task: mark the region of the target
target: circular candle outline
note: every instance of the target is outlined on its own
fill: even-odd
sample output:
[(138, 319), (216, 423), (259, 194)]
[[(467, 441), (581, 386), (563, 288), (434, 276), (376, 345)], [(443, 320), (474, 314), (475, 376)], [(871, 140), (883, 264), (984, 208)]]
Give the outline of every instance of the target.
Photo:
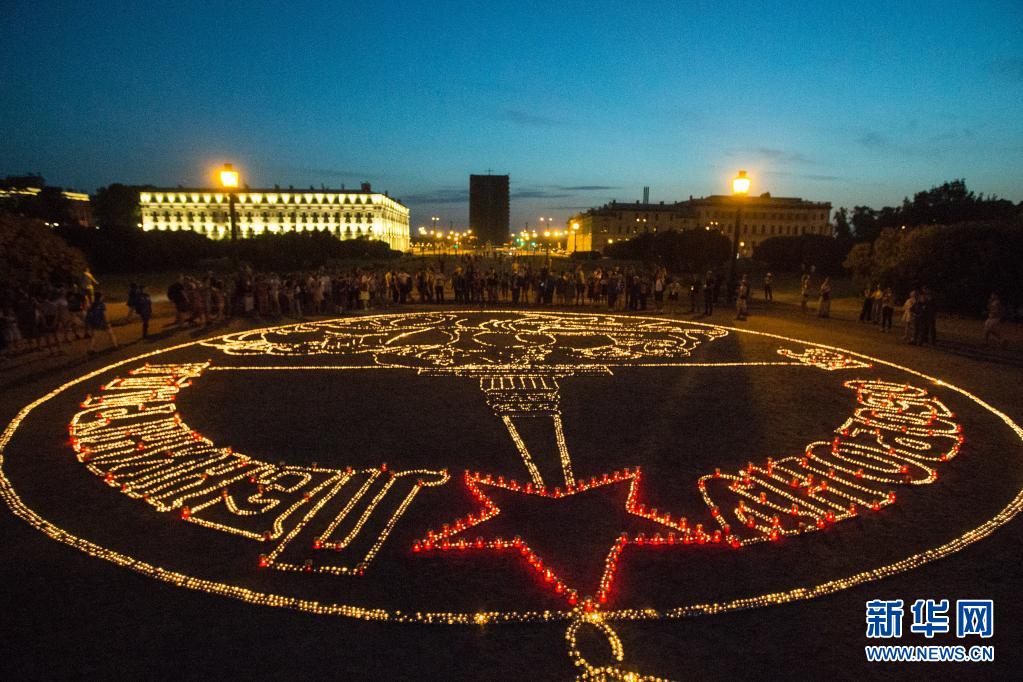
[[(37, 407), (79, 384), (118, 368), (147, 358), (180, 350), (229, 335), (225, 334), (158, 349), (116, 362), (64, 383), (22, 408), (0, 435), (0, 494), (13, 514), (52, 539), (104, 560), (176, 586), (233, 598), (250, 603), (325, 615), (337, 615), (364, 620), (415, 623), (482, 625), (506, 622), (572, 621), (574, 611), (450, 612), (407, 612), (296, 598), (256, 591), (230, 584), (193, 577), (139, 560), (64, 531), (23, 503), (3, 469), (7, 446), (20, 424)], [(841, 578), (836, 578), (814, 585), (730, 600), (722, 603), (693, 604), (667, 609), (611, 609), (602, 611), (603, 618), (610, 621), (625, 621), (671, 619), (730, 612), (811, 599), (908, 571), (954, 553), (984, 538), (1014, 518), (1023, 508), (1022, 488), (1003, 509), (985, 522), (942, 544), (891, 563)], [(685, 320), (685, 324), (749, 334), (839, 352), (913, 375), (964, 396), (1000, 419), (1023, 441), (1023, 429), (1004, 413), (969, 391), (903, 365), (837, 347), (771, 333)], [(309, 325), (305, 322), (247, 330), (254, 332)], [(577, 316), (611, 316), (604, 313), (557, 312)], [(481, 314), (480, 310), (453, 310), (444, 312), (460, 314)], [(666, 319), (629, 315), (627, 319), (661, 321)], [(499, 311), (506, 314), (527, 314), (531, 311)], [(373, 317), (387, 317), (409, 313), (384, 313)]]

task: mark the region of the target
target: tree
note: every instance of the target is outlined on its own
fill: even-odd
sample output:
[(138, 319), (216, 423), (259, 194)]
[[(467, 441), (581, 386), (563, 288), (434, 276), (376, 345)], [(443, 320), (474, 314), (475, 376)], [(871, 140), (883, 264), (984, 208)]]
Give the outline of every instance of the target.
[(981, 312), (988, 295), (995, 290), (1009, 306), (1023, 302), (1023, 263), (1017, 255), (1023, 251), (1023, 231), (1015, 224), (1003, 222), (981, 222), (950, 225), (919, 226), (911, 231), (885, 227), (873, 244), (859, 243), (852, 248), (844, 263), (860, 284), (878, 282), (883, 286), (891, 286), (899, 297), (904, 297), (914, 287), (926, 285), (933, 290), (942, 309), (976, 315)]
[(100, 188), (92, 198), (93, 214), (98, 228), (102, 230), (119, 231), (135, 231), (140, 221), (139, 198), (139, 192), (148, 188), (144, 186), (132, 186), (116, 183)]
[(732, 253), (730, 240), (716, 230), (667, 230), (654, 233), (644, 233), (624, 242), (619, 242), (609, 245), (606, 250), (607, 254), (613, 257), (645, 261), (649, 263), (661, 265), (673, 272), (696, 272), (711, 268), (716, 268), (728, 261)]
[(19, 216), (0, 214), (0, 284), (7, 286), (16, 285), (31, 287), (41, 284), (54, 284), (78, 280), (87, 265), (85, 258), (81, 252), (69, 246), (40, 220)]
[(836, 238), (843, 243), (850, 243), (852, 240), (852, 229), (849, 220), (848, 210), (844, 207), (841, 207), (835, 211), (833, 222), (833, 231)]
[[(912, 200), (905, 198), (900, 206), (883, 208), (878, 211), (864, 208), (862, 219), (864, 230), (863, 235), (857, 230), (856, 239), (874, 238), (882, 228), (912, 228), (917, 226), (937, 224), (946, 225), (968, 222), (991, 221), (1010, 221), (1018, 217), (1019, 208), (1010, 201), (991, 196), (979, 195), (968, 189), (963, 179), (957, 179), (915, 194)], [(867, 213), (873, 213), (873, 232)], [(852, 221), (856, 225), (856, 215)]]
[(860, 242), (852, 246), (843, 263), (843, 267), (849, 271), (853, 276), (855, 281), (861, 285), (865, 285), (872, 280), (873, 272), (872, 247), (869, 242)]
[(69, 200), (63, 194), (59, 187), (43, 186), (37, 194), (32, 195), (28, 194), (14, 195), (6, 199), (0, 208), (6, 213), (39, 220), (57, 225), (69, 225), (75, 222), (73, 218)]
[(876, 237), (880, 229), (877, 223), (876, 211), (868, 206), (855, 206), (850, 220), (856, 241), (873, 241)]
[(754, 258), (766, 264), (772, 272), (801, 272), (813, 267), (815, 271), (827, 274), (836, 274), (841, 271), (842, 263), (850, 244), (834, 238), (821, 235), (807, 234), (796, 236), (776, 236), (767, 239), (755, 247)]

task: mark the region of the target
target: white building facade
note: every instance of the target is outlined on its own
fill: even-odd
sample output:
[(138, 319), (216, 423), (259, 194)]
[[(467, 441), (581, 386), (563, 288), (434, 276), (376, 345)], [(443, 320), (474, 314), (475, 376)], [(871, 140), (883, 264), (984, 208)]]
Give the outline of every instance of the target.
[[(406, 251), (410, 248), (409, 209), (400, 202), (384, 193), (373, 192), (367, 183), (359, 190), (321, 190), (241, 189), (234, 192), (238, 238), (293, 232), (326, 232), (340, 239), (367, 238), (386, 242), (393, 250)], [(231, 236), (228, 192), (205, 189), (155, 189), (140, 192), (141, 228), (145, 231), (193, 231), (213, 239), (225, 239)]]

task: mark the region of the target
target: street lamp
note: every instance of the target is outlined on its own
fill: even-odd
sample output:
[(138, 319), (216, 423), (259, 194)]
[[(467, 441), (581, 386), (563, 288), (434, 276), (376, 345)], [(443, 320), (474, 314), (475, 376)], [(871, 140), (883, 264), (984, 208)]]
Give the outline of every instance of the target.
[(232, 242), (236, 241), (237, 237), (237, 230), (235, 210), (235, 190), (239, 187), (240, 177), (239, 172), (234, 169), (232, 164), (226, 162), (219, 172), (219, 179), (222, 187), (228, 195), (229, 205), (229, 215), (230, 237)]
[(573, 254), (577, 249), (577, 233), (580, 228), (580, 224), (577, 222), (573, 222), (570, 227), (571, 228), (572, 244), (572, 248), (571, 250)]
[(751, 181), (745, 170), (739, 170), (737, 175), (732, 181), (732, 192), (736, 202), (736, 216), (733, 235), (732, 254), (729, 272), (728, 288), (729, 292), (729, 299), (733, 301), (736, 288), (736, 266), (739, 255), (740, 244), (739, 240), (740, 232), (742, 202), (745, 196), (749, 193)]

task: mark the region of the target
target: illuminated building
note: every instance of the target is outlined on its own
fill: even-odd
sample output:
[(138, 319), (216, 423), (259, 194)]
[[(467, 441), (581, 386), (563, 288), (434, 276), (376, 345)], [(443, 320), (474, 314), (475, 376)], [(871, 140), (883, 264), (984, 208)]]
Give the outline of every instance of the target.
[[(641, 233), (674, 229), (683, 230), (704, 228), (717, 229), (730, 238), (734, 227), (737, 206), (734, 197), (726, 195), (712, 195), (673, 203), (620, 203), (615, 201), (573, 216), (569, 221), (579, 225), (573, 250), (586, 251), (602, 251), (608, 244), (629, 239)], [(773, 197), (768, 194), (744, 197), (740, 228), (740, 256), (751, 256), (755, 247), (770, 237), (810, 234), (832, 236), (830, 217), (831, 204), (827, 202), (813, 202), (799, 198)]]
[[(0, 204), (13, 206), (16, 210), (30, 204), (48, 200), (54, 201), (59, 193), (62, 218), (59, 222), (63, 222), (64, 218), (81, 227), (89, 227), (93, 225), (93, 219), (89, 194), (65, 190), (58, 187), (47, 186), (42, 176), (9, 176), (0, 183)], [(58, 222), (53, 222), (51, 226), (58, 226)], [(29, 215), (36, 215), (30, 211)], [(52, 219), (57, 220), (55, 215)]]
[[(244, 189), (234, 192), (238, 237), (243, 238), (265, 234), (279, 234), (291, 232), (326, 232), (340, 239), (365, 238), (387, 242), (391, 249), (404, 251), (410, 248), (409, 209), (386, 193), (373, 192), (369, 183), (363, 183), (360, 189)], [(154, 189), (140, 192), (141, 228), (145, 231), (193, 231), (213, 239), (230, 238), (229, 198), (227, 192), (210, 189)]]
[(470, 175), (469, 223), (471, 228), (475, 231), (481, 243), (502, 244), (508, 240), (510, 223), (509, 210), (509, 175)]
[(678, 203), (621, 203), (613, 201), (601, 207), (590, 209), (571, 218), (570, 223), (579, 225), (574, 242), (573, 251), (601, 251), (609, 244), (630, 239), (638, 234), (646, 232), (655, 232), (672, 229), (679, 230), (695, 229), (698, 224), (691, 212)]
[[(813, 234), (830, 237), (834, 234), (830, 221), (831, 204), (827, 202), (814, 202), (798, 198), (774, 197), (767, 193), (758, 196), (747, 196), (743, 198), (740, 232), (740, 256), (751, 257), (755, 247), (771, 237)], [(733, 196), (712, 195), (708, 197), (687, 200), (680, 204), (692, 213), (697, 227), (708, 227), (719, 229), (727, 236), (731, 235), (735, 224), (736, 202)]]

